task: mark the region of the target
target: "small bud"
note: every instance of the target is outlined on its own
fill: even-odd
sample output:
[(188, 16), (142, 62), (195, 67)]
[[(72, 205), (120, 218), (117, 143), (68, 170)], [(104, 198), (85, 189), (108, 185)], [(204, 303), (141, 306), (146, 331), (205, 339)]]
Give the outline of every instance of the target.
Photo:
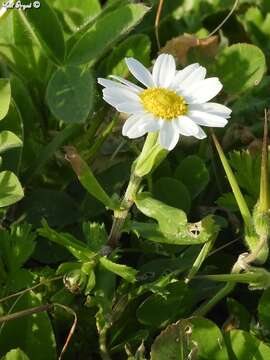
[(65, 286), (71, 293), (78, 294), (82, 292), (85, 288), (87, 284), (87, 276), (85, 273), (78, 269), (71, 271), (65, 275), (63, 281)]

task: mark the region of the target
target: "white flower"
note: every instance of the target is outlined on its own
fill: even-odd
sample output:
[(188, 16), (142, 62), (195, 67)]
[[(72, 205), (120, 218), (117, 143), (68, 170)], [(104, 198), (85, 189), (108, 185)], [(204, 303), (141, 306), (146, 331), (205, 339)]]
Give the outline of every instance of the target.
[(152, 75), (139, 61), (132, 58), (126, 58), (126, 63), (133, 76), (142, 83), (145, 87), (138, 86), (122, 78), (115, 76), (111, 76), (115, 81), (99, 78), (98, 83), (104, 86), (103, 95), (106, 102), (113, 106), (120, 112), (130, 114), (123, 127), (122, 134), (132, 139), (143, 136), (148, 132), (154, 132), (159, 131), (159, 142), (162, 148), (171, 150), (176, 146), (180, 135), (191, 136), (201, 139), (206, 137), (205, 132), (201, 129), (200, 125), (211, 127), (224, 127), (227, 123), (231, 113), (230, 109), (218, 103), (208, 102), (220, 92), (222, 85), (217, 77), (205, 79), (206, 69), (196, 63), (188, 66), (177, 72), (174, 58), (170, 55), (164, 54), (158, 56), (153, 67)]

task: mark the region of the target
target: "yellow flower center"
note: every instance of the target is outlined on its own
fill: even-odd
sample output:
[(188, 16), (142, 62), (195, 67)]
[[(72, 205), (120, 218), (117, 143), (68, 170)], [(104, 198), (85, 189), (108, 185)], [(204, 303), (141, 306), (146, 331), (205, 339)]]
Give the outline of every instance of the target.
[(179, 95), (174, 91), (163, 88), (149, 88), (141, 92), (139, 95), (143, 105), (146, 110), (152, 113), (156, 116), (163, 119), (167, 120), (171, 120), (187, 113), (188, 108), (183, 97)]

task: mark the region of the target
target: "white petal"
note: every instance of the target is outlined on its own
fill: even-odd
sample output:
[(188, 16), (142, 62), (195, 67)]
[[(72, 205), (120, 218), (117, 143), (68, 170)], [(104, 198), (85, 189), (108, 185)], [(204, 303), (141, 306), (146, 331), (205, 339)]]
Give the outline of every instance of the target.
[(114, 79), (119, 81), (119, 82), (124, 84), (131, 88), (133, 90), (137, 93), (143, 91), (143, 88), (140, 87), (125, 79), (118, 76), (112, 75), (109, 76)]
[(148, 69), (138, 61), (136, 59), (130, 58), (126, 58), (125, 60), (128, 67), (133, 76), (137, 79), (147, 87), (154, 87), (154, 84), (152, 76)]
[(124, 89), (120, 88), (118, 89), (106, 88), (102, 90), (104, 97), (107, 96), (114, 98), (119, 101), (117, 102), (120, 103), (127, 101), (134, 101), (139, 102), (140, 100), (140, 99), (137, 94), (136, 94), (127, 88), (128, 89)]
[(104, 99), (107, 103), (116, 108), (119, 103), (118, 99), (117, 99), (113, 97), (107, 96), (103, 96)]
[(207, 136), (206, 134), (200, 126), (198, 126), (199, 130), (199, 132), (195, 135), (194, 135), (196, 138), (201, 140), (202, 139), (206, 138)]
[(194, 110), (202, 111), (216, 115), (226, 118), (230, 118), (230, 117), (232, 110), (225, 106), (217, 103), (212, 103), (208, 102), (210, 103), (198, 104), (192, 104), (189, 106), (189, 110), (193, 111)]
[(200, 125), (211, 127), (224, 127), (228, 122), (227, 120), (219, 116), (212, 114), (195, 110), (197, 111), (189, 111), (188, 116), (196, 123)]
[(159, 142), (162, 148), (164, 148), (168, 150), (172, 150), (176, 145), (179, 139), (180, 134), (176, 126), (175, 127), (175, 123), (174, 119), (169, 121), (164, 121), (164, 122), (160, 130), (159, 137)]
[(157, 87), (163, 87), (167, 88), (171, 84), (174, 79), (176, 71), (176, 66), (175, 61), (172, 55), (165, 54), (160, 54), (155, 62), (152, 73), (154, 82)]
[(143, 107), (140, 102), (132, 101), (128, 101), (130, 102), (124, 102), (117, 104), (116, 108), (119, 112), (123, 112), (133, 114), (139, 112), (137, 113), (142, 113), (145, 111)]
[(140, 115), (136, 114), (128, 118), (125, 123), (123, 127), (122, 132), (123, 135), (133, 139), (142, 136), (146, 134), (144, 133), (158, 131), (160, 127), (159, 122), (155, 120), (153, 116), (150, 114), (144, 114)]
[(194, 63), (194, 64), (189, 65), (183, 69), (177, 72), (174, 80), (172, 86), (174, 88), (178, 88), (181, 83), (192, 73), (198, 68), (200, 67), (198, 63)]
[(97, 80), (99, 84), (105, 87), (106, 88), (110, 88), (114, 89), (116, 88), (127, 89), (127, 86), (124, 85), (111, 80), (110, 80), (103, 78), (98, 78)]
[(205, 79), (206, 73), (206, 68), (200, 66), (196, 69), (185, 78), (186, 79), (181, 82), (183, 83), (179, 83), (179, 89), (183, 89), (188, 92), (190, 90), (201, 81)]
[(177, 119), (177, 124), (180, 134), (184, 135), (185, 136), (194, 136), (198, 134), (199, 132), (199, 126), (195, 123), (187, 116), (182, 116)]
[(203, 139), (207, 137), (206, 133), (202, 130), (200, 126), (193, 122), (190, 118), (186, 116), (181, 116), (183, 117), (178, 118), (178, 126), (180, 134), (181, 134), (185, 136), (192, 136), (198, 139)]
[(210, 100), (218, 94), (222, 88), (223, 87), (218, 78), (210, 78), (203, 80), (196, 84), (195, 87), (192, 87), (191, 91), (184, 91), (184, 95), (188, 98), (191, 103), (204, 103)]

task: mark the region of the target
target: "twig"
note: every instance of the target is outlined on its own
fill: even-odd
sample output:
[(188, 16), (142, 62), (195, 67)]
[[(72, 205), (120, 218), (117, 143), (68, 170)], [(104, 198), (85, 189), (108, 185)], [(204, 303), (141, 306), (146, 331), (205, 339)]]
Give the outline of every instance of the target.
[(32, 287), (28, 288), (12, 294), (0, 299), (0, 303), (4, 302), (11, 299), (11, 298), (16, 297), (20, 295), (22, 295), (37, 288), (42, 285), (46, 284), (48, 282), (55, 281), (59, 280), (63, 278), (63, 276), (58, 276), (51, 279), (42, 280), (42, 281)]
[[(20, 301), (23, 296), (23, 294), (21, 294), (14, 302), (9, 309), (7, 313), (8, 316), (13, 310), (19, 301)], [(1, 324), (0, 331), (0, 336), (1, 336), (3, 329), (6, 323), (5, 321)]]
[(63, 309), (74, 316), (74, 320), (67, 337), (64, 345), (58, 358), (58, 360), (61, 360), (70, 342), (76, 328), (78, 320), (77, 317), (76, 313), (73, 309), (62, 304), (56, 303), (54, 303), (53, 306), (59, 307)]
[(156, 15), (155, 22), (155, 33), (158, 49), (160, 49), (161, 45), (160, 47), (159, 32), (159, 24), (162, 10), (163, 6), (164, 0), (159, 0), (159, 3)]
[(30, 309), (26, 309), (21, 311), (6, 315), (0, 317), (0, 323), (13, 320), (26, 316), (50, 310), (53, 306), (53, 304), (45, 304), (47, 305), (43, 305), (36, 307), (34, 307)]
[(232, 8), (229, 13), (221, 23), (204, 39), (207, 39), (214, 35), (217, 31), (219, 31), (222, 27), (227, 21), (229, 19), (236, 9), (238, 5), (239, 1), (240, 0), (235, 0), (235, 2)]

